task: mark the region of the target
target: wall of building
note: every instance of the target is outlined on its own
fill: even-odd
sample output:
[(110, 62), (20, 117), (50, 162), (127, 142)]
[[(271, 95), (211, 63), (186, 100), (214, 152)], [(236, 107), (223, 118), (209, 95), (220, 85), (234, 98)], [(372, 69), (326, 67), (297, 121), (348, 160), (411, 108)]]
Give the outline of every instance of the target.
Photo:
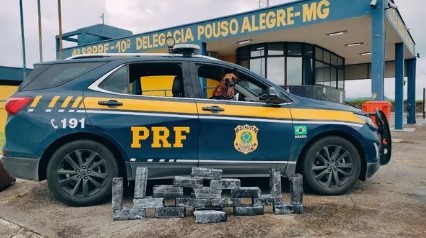
[(4, 108), (5, 108), (5, 104), (8, 97), (9, 97), (17, 90), (17, 86), (4, 86), (0, 85), (0, 133), (2, 133), (4, 132), (4, 128), (7, 118), (7, 114)]
[(236, 61), (236, 55), (228, 55), (226, 56), (219, 56), (219, 59), (225, 61), (232, 63), (234, 63), (235, 65)]

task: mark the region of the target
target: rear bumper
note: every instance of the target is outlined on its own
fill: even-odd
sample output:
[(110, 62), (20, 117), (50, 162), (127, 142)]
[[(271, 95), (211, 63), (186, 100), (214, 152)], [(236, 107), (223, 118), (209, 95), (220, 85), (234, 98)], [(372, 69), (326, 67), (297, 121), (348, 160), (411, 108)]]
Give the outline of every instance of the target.
[(13, 176), (19, 178), (28, 180), (39, 181), (39, 177), (38, 170), (40, 159), (17, 158), (7, 157), (2, 157), (2, 162), (7, 171)]

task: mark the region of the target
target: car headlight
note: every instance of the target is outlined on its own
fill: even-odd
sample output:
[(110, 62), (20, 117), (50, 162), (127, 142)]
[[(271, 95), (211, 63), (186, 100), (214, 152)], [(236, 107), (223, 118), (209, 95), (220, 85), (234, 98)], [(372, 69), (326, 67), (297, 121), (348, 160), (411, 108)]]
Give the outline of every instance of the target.
[(370, 116), (362, 115), (357, 114), (356, 116), (362, 120), (366, 122), (365, 123), (372, 127), (376, 127), (377, 128), (376, 124), (373, 122)]

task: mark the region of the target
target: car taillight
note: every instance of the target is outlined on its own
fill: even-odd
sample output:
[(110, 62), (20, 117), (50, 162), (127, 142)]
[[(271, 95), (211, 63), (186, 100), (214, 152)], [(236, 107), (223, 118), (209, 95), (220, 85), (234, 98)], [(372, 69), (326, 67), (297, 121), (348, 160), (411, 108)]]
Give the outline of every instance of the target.
[(29, 97), (12, 97), (7, 100), (5, 107), (6, 111), (11, 115), (14, 115), (18, 113), (24, 108), (28, 105), (33, 101), (33, 98)]

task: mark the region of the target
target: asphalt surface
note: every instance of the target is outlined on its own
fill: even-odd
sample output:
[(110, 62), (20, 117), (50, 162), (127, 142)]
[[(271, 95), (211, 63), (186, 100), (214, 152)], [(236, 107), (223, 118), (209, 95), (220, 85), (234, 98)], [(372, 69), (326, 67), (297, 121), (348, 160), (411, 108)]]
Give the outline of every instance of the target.
[[(426, 237), (426, 125), (416, 125), (414, 131), (393, 132), (393, 137), (398, 143), (394, 144), (392, 162), (387, 166), (382, 167), (374, 177), (366, 182), (359, 182), (354, 190), (345, 196), (329, 197), (305, 194), (304, 200), (305, 212), (301, 215), (273, 215), (270, 208), (266, 208), (267, 213), (263, 216), (251, 217), (236, 217), (229, 215), (227, 223), (203, 225), (195, 224), (195, 220), (192, 216), (181, 219), (150, 219), (138, 221), (113, 222), (110, 203), (92, 207), (76, 208), (67, 206), (55, 199), (48, 189), (46, 182), (38, 183), (20, 180), (14, 185), (0, 193), (0, 237), (140, 237), (144, 236), (149, 237)], [(265, 186), (267, 182), (255, 179), (243, 180), (243, 185)], [(127, 206), (131, 205), (132, 192), (127, 190), (126, 199)], [(284, 198), (288, 200), (288, 193), (284, 193)]]

